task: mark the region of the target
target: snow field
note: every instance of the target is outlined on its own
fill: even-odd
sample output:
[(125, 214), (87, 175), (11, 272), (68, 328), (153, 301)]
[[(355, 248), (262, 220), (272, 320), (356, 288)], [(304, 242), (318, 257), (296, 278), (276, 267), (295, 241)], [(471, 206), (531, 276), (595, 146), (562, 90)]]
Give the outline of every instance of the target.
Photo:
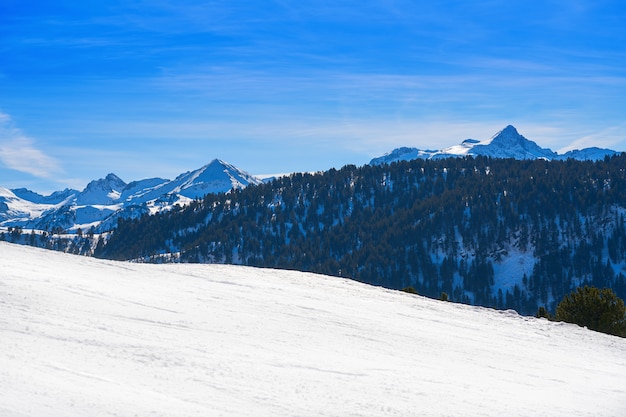
[(485, 416), (623, 416), (626, 412), (626, 340), (570, 325), (481, 308), (442, 302), (331, 277), (296, 272), (220, 265), (145, 265), (97, 260), (0, 242), (0, 416), (402, 416), (413, 415), (436, 416), (462, 415)]

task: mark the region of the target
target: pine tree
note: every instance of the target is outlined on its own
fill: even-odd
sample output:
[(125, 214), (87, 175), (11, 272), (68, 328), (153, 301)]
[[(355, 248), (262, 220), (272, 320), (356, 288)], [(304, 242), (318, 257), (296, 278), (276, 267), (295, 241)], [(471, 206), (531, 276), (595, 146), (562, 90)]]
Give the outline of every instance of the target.
[(585, 286), (566, 296), (557, 307), (556, 312), (556, 320), (577, 324), (599, 332), (626, 337), (626, 308), (623, 300), (616, 296), (612, 290), (607, 288), (601, 290), (595, 287)]

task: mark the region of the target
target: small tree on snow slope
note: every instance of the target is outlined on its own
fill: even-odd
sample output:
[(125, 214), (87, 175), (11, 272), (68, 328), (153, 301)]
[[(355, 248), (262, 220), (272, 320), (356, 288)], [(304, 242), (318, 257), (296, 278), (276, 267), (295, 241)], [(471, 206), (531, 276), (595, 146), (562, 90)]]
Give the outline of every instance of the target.
[(623, 300), (618, 297), (611, 289), (606, 288), (601, 290), (594, 287), (584, 286), (586, 287), (580, 287), (574, 292), (564, 297), (557, 307), (556, 312), (556, 320), (563, 321), (580, 325), (599, 332), (626, 337), (626, 308)]

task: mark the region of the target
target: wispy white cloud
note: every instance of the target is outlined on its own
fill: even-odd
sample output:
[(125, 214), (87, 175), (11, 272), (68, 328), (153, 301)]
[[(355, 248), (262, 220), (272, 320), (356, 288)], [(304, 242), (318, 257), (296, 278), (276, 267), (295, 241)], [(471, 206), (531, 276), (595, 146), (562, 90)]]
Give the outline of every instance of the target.
[(564, 153), (571, 150), (582, 149), (589, 147), (593, 147), (608, 148), (620, 151), (623, 151), (623, 145), (626, 141), (626, 124), (617, 125), (609, 127), (596, 131), (588, 132), (578, 137), (569, 145), (559, 150), (558, 153)]
[(0, 113), (0, 161), (6, 168), (30, 174), (36, 177), (45, 178), (50, 178), (55, 174), (62, 171), (60, 163), (54, 158), (46, 154), (36, 147), (35, 141), (27, 136), (19, 129), (13, 126), (10, 116), (4, 113)]

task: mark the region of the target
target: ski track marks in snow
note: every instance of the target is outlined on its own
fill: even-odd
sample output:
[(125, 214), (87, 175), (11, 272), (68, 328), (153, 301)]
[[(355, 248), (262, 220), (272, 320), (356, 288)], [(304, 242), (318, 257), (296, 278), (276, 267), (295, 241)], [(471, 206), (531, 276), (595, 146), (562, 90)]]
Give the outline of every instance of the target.
[(572, 325), (518, 316), (514, 311), (503, 312), (443, 302), (369, 286), (347, 280), (304, 273), (221, 265), (150, 265), (112, 262), (0, 243), (0, 416), (403, 416), (414, 415), (437, 416), (462, 415), (483, 416), (623, 416), (626, 412), (626, 340), (589, 331)]

